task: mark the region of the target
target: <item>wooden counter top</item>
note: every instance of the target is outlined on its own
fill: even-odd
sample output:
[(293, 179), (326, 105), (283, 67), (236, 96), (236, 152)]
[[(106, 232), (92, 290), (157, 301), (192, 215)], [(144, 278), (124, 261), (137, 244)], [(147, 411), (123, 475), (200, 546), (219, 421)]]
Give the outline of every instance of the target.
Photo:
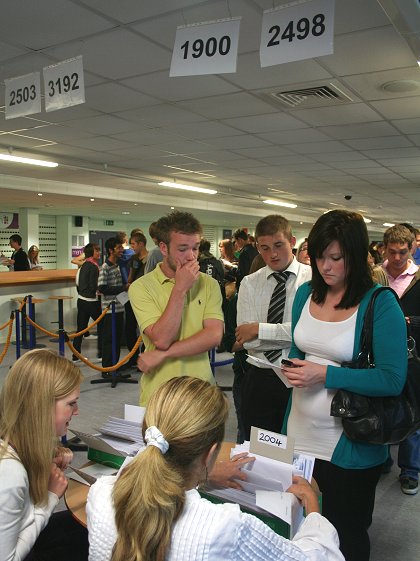
[(77, 269), (65, 269), (63, 270), (40, 270), (11, 272), (0, 272), (0, 287), (24, 285), (40, 284), (55, 283), (73, 281), (75, 280)]

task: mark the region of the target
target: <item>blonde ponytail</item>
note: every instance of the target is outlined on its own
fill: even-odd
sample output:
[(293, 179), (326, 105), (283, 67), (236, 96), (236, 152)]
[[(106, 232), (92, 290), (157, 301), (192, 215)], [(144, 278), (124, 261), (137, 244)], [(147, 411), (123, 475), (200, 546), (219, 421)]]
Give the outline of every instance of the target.
[(149, 446), (129, 464), (115, 484), (113, 495), (118, 536), (111, 561), (164, 561), (169, 547), (173, 525), (181, 514), (184, 506), (186, 482), (190, 480), (198, 459), (216, 443), (223, 441), (225, 423), (228, 412), (227, 400), (219, 388), (196, 378), (180, 377), (171, 380), (159, 388), (153, 395), (147, 408), (143, 426), (143, 435), (148, 427), (156, 426), (170, 446), (165, 454), (155, 446)]

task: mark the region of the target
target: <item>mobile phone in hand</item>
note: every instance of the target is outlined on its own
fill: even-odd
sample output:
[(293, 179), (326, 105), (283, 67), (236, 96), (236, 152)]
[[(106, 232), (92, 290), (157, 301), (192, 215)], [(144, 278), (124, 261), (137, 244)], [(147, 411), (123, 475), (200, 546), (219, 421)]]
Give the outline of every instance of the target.
[(297, 368), (298, 366), (291, 361), (286, 359), (282, 359), (281, 362), (282, 365), (292, 368)]

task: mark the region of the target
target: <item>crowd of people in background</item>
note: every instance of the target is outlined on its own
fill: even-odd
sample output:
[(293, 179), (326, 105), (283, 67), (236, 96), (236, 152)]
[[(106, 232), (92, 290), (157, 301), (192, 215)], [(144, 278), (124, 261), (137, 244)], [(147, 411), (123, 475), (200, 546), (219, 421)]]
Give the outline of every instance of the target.
[[(105, 368), (118, 362), (123, 338), (130, 352), (141, 333), (144, 345), (118, 372), (119, 377), (129, 377), (128, 368), (142, 372), (139, 404), (149, 408), (143, 429), (149, 447), (118, 477), (96, 486), (91, 494), (90, 513), (92, 535), (97, 535), (91, 559), (150, 559), (180, 559), (188, 535), (187, 546), (215, 548), (215, 540), (197, 526), (198, 515), (214, 519), (223, 514), (224, 526), (243, 536), (239, 543), (228, 537), (225, 546), (236, 555), (223, 552), (222, 559), (246, 559), (252, 549), (254, 559), (267, 559), (267, 551), (286, 552), (284, 559), (296, 559), (306, 551), (320, 551), (309, 558), (354, 561), (369, 561), (370, 549), (368, 530), (372, 520), (377, 482), (393, 463), (387, 446), (355, 443), (343, 433), (340, 420), (330, 415), (331, 398), (341, 388), (368, 395), (399, 395), (405, 382), (407, 364), (406, 322), (416, 343), (420, 345), (420, 232), (408, 223), (388, 227), (382, 240), (369, 242), (366, 226), (361, 214), (336, 209), (321, 216), (299, 246), (286, 217), (270, 214), (257, 223), (254, 238), (244, 228), (236, 230), (213, 250), (200, 224), (191, 213), (175, 211), (151, 224), (148, 232), (154, 246), (148, 250), (146, 237), (140, 228), (116, 234), (105, 241), (102, 265), (99, 245), (88, 242), (82, 255), (71, 262), (77, 263), (77, 332), (82, 331), (107, 308), (108, 312), (98, 326), (97, 356)], [(203, 504), (194, 490), (203, 470), (211, 470), (223, 435), (226, 412), (225, 398), (214, 388), (208, 353), (214, 347), (233, 353), (233, 396), (238, 423), (237, 441), (249, 440), (251, 425), (292, 436), (297, 450), (315, 456), (314, 476), (323, 495), (323, 518), (318, 515), (312, 495), (303, 482), (296, 481), (290, 490), (308, 506), (307, 523), (292, 545), (241, 514), (231, 515)], [(6, 421), (6, 386), (0, 407), (0, 470), (6, 466), (4, 459), (22, 461), (30, 479), (26, 501), (42, 505), (43, 527), (46, 523), (56, 502), (47, 493), (61, 495), (60, 473), (56, 484), (47, 482), (47, 471), (61, 465), (62, 459), (54, 460), (52, 467), (42, 457), (42, 477), (31, 475), (31, 467), (25, 464), (26, 444), (20, 444)], [(380, 284), (392, 287), (398, 296), (401, 306), (389, 292), (378, 295), (373, 335), (376, 363), (369, 371), (341, 366), (357, 357), (363, 320), (370, 297)], [(420, 465), (420, 430), (399, 444), (398, 459), (402, 493), (416, 495)], [(19, 234), (10, 236), (11, 257), (1, 259), (12, 271), (39, 269), (39, 248), (33, 245), (25, 254)], [(66, 422), (77, 409), (78, 375), (69, 370), (74, 379), (67, 391), (56, 390), (55, 401), (70, 393), (74, 404)], [(149, 514), (142, 497), (159, 519), (159, 544), (150, 532), (143, 532)], [(97, 525), (105, 512), (110, 540), (105, 548)], [(166, 484), (157, 492), (156, 474), (168, 473)], [(241, 468), (238, 462), (235, 471), (221, 476), (228, 486)], [(80, 355), (84, 336), (74, 339), (74, 348)], [(162, 500), (175, 505), (170, 514), (161, 509)], [(144, 515), (132, 520), (131, 511), (144, 508)], [(175, 482), (168, 476), (174, 467), (179, 471)], [(38, 529), (29, 539), (32, 548), (39, 534)], [(273, 366), (282, 370), (283, 382), (273, 370)], [(24, 504), (24, 518), (34, 517)], [(80, 360), (73, 354), (73, 365)], [(114, 332), (111, 303), (114, 307)]]

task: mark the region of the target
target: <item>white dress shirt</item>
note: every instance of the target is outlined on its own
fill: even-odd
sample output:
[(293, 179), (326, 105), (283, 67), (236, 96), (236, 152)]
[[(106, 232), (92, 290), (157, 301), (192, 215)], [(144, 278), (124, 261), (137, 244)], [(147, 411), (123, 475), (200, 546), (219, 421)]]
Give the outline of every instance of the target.
[(252, 361), (252, 356), (262, 359), (267, 360), (262, 352), (275, 349), (282, 349), (283, 354), (273, 363), (279, 365), (282, 358), (286, 358), (290, 349), (292, 339), (291, 328), (291, 315), (294, 297), (299, 286), (305, 282), (311, 280), (312, 272), (310, 267), (299, 262), (294, 258), (287, 269), (290, 273), (286, 283), (286, 298), (284, 311), (283, 322), (275, 324), (267, 323), (267, 314), (272, 294), (277, 282), (272, 275), (273, 271), (270, 267), (266, 266), (252, 274), (245, 277), (241, 282), (238, 296), (237, 311), (237, 325), (258, 322), (259, 326), (258, 338), (244, 344), (244, 348), (248, 350), (250, 357), (248, 361), (257, 366), (261, 366)]
[[(339, 542), (336, 530), (324, 517), (317, 513), (308, 514), (292, 541), (279, 536), (261, 521), (251, 515), (242, 513), (237, 504), (214, 504), (200, 497), (199, 493), (194, 489), (186, 492), (186, 499), (182, 513), (173, 526), (170, 547), (165, 557), (166, 561), (332, 561), (345, 561), (339, 549)], [(89, 552), (89, 561), (110, 561), (117, 534), (112, 497), (116, 476), (103, 476), (90, 488), (87, 505), (88, 525), (90, 547)], [(141, 528), (139, 534), (141, 539)]]

